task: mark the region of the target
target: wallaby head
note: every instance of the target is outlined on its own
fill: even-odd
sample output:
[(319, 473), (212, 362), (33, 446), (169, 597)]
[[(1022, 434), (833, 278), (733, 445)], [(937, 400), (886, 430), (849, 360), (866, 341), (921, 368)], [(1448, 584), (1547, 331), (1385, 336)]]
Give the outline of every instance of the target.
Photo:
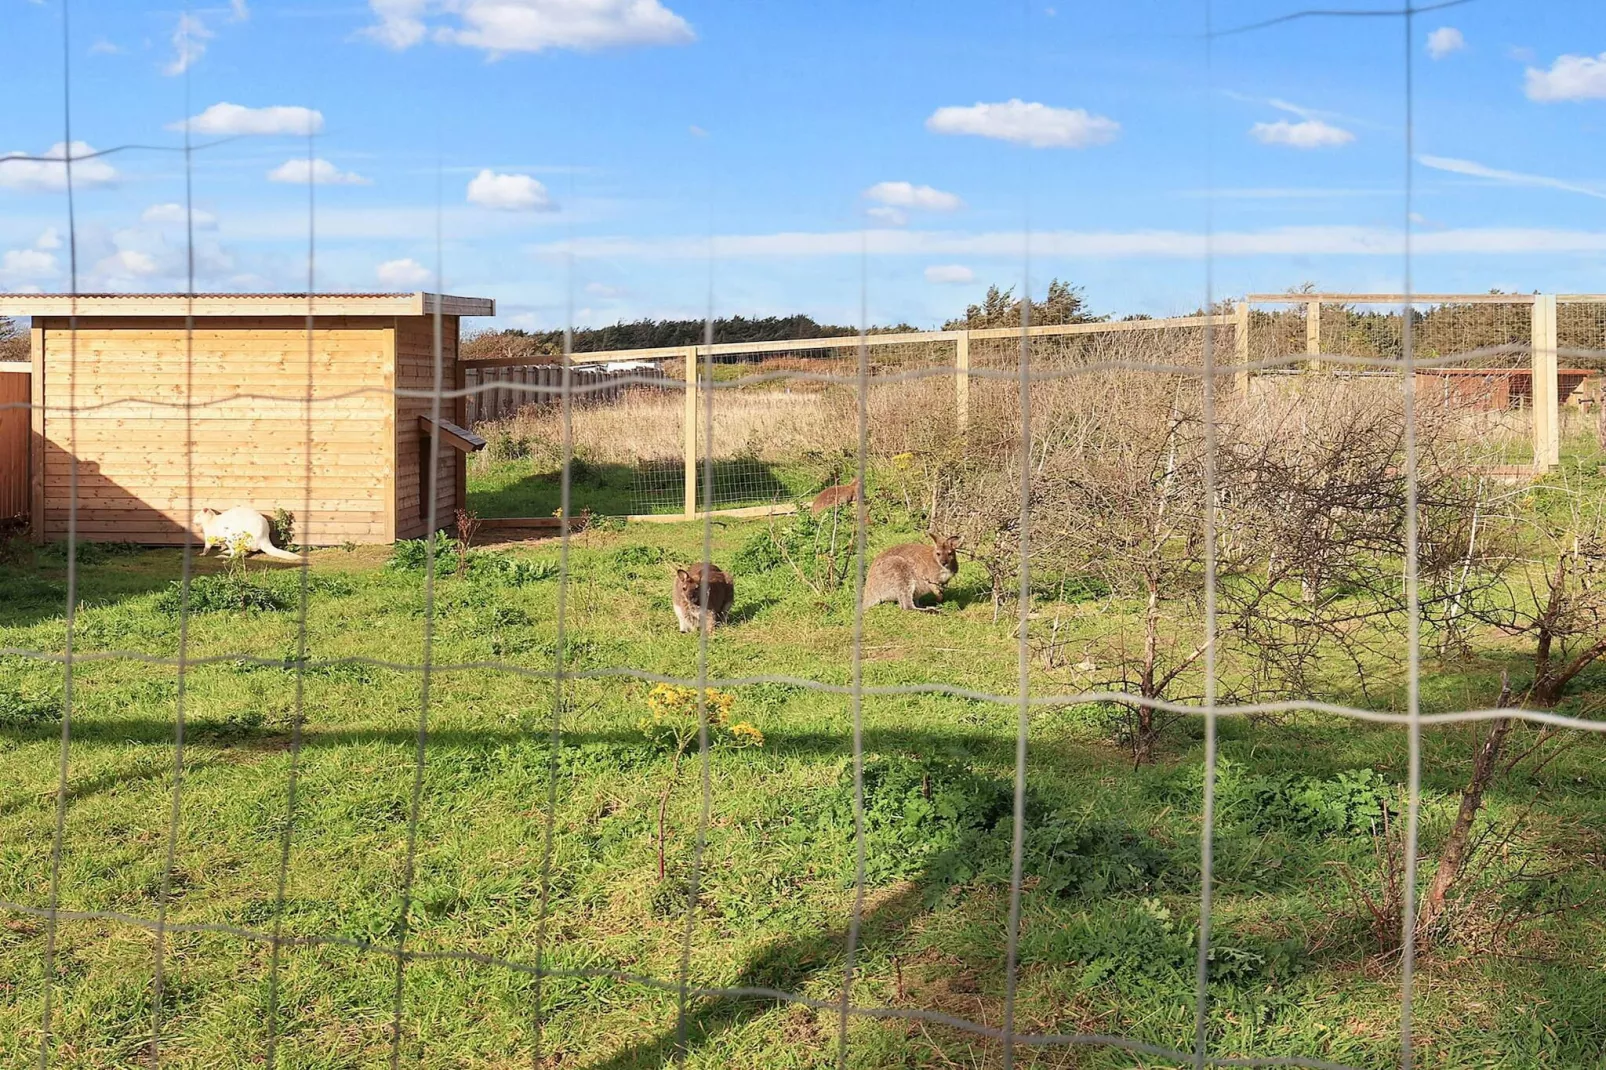
[(955, 535), (944, 537), (933, 532), (929, 534), (934, 544), (934, 552), (937, 562), (951, 577), (957, 575), (959, 571), (959, 564), (957, 550), (962, 545), (963, 539), (961, 535)]
[(203, 508), (196, 513), (193, 519), (193, 523), (196, 528), (204, 532), (205, 528), (215, 520), (219, 514), (209, 508)]

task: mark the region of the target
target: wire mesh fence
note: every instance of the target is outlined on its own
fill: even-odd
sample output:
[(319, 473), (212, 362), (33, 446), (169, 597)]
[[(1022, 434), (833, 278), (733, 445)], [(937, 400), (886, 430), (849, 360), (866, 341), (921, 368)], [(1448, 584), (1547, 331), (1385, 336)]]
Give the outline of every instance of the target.
[[(1031, 1060), (1344, 1067), (1415, 1061), (1412, 1009), (1422, 859), (1423, 732), (1457, 725), (1526, 722), (1581, 733), (1606, 733), (1597, 714), (1448, 700), (1423, 713), (1423, 635), (1451, 651), (1466, 640), (1483, 467), (1506, 460), (1544, 467), (1539, 430), (1508, 418), (1545, 407), (1562, 442), (1584, 433), (1554, 410), (1598, 413), (1605, 332), (1598, 302), (1560, 300), (1549, 344), (1531, 301), (1416, 301), (1294, 301), (1294, 309), (1161, 325), (1089, 324), (1056, 334), (1004, 328), (743, 352), (698, 346), (656, 368), (593, 376), (565, 357), (556, 370), (453, 381), (456, 335), (437, 301), (417, 385), (369, 387), (409, 440), (422, 533), (449, 526), (448, 482), (466, 494), (444, 427), (462, 402), (491, 459), (522, 463), (514, 481), (479, 491), (560, 527), (547, 576), (427, 540), (370, 587), (315, 564), (308, 544), (286, 579), (199, 571), (186, 542), (177, 581), (146, 592), (157, 620), (83, 598), (89, 545), (122, 533), (94, 514), (95, 456), (74, 422), (113, 399), (70, 392), (98, 359), (76, 307), (55, 323), (68, 395), (5, 404), (67, 419), (54, 469), (65, 582), (10, 580), (3, 727), (53, 758), (6, 805), (22, 829), (0, 879), (10, 938), (40, 969), (5, 980), (17, 1028), (4, 1050), (47, 1066), (120, 1059), (218, 1061), (196, 1022), (222, 1022), (265, 1065), (352, 1060), (637, 1064), (729, 1057), (719, 1044), (748, 1030), (821, 1064), (872, 1064), (916, 1036), (929, 1056), (1008, 1066)], [(1398, 1031), (1281, 1030), (1292, 1001), (1270, 1000), (1300, 955), (1213, 905), (1217, 885), (1250, 885), (1265, 844), (1295, 823), (1380, 850), (1376, 929), (1323, 930), (1326, 942), (1397, 939), (1357, 969), (1398, 977)], [(667, 615), (657, 573), (676, 558), (731, 562), (739, 546), (715, 533), (719, 508), (793, 502), (845, 483), (859, 486), (832, 515), (825, 571), (809, 571), (776, 528), (751, 533), (742, 556), (782, 555), (734, 613), (738, 627), (807, 585), (763, 638), (733, 649), (705, 631), (675, 649), (630, 641)], [(1398, 732), (1397, 784), (1343, 781), (1339, 815), (1299, 810), (1307, 781), (1243, 781), (1216, 759), (1219, 724), (1304, 717)], [(966, 539), (965, 641), (868, 623), (871, 499)], [(1169, 729), (1196, 725), (1202, 760), (1119, 788), (1106, 761), (1094, 790), (1187, 812), (1184, 843), (1054, 806), (1075, 775), (1040, 759), (1090, 720), (1146, 767)], [(196, 429), (242, 416), (204, 382), (193, 312), (164, 351), (176, 368), (153, 387), (117, 382), (140, 406), (181, 412), (183, 473), (163, 506), (181, 516), (207, 498)], [(318, 315), (309, 297), (298, 385), (270, 466), (297, 476), (304, 544), (327, 539), (312, 519), (324, 404), (342, 401), (313, 358)], [(572, 527), (579, 512), (704, 513), (670, 545), (592, 543)], [(1380, 701), (1318, 677), (1325, 657), (1350, 667), (1391, 663), (1402, 690)], [(777, 746), (755, 773), (733, 760), (758, 731), (729, 712), (770, 710)], [(1099, 649), (1060, 630), (1070, 615), (1121, 618)], [(963, 734), (986, 735), (984, 772), (943, 758)], [(759, 935), (738, 925), (801, 895), (810, 925), (789, 914)], [(1583, 601), (1564, 636), (1589, 651), (1599, 606)], [(777, 649), (814, 616), (831, 626), (789, 661)], [(513, 589), (551, 579), (541, 629)], [(784, 716), (806, 707), (832, 730), (786, 732)], [(131, 808), (118, 794), (154, 780), (161, 805)], [(118, 1051), (81, 1047), (100, 1019), (118, 1034)], [(608, 703), (649, 711), (640, 726), (601, 718)], [(457, 1048), (464, 1006), (478, 1020), (477, 1049)], [(132, 740), (161, 751), (126, 763), (110, 751)], [(631, 866), (606, 870), (597, 858), (624, 842)], [(1306, 878), (1337, 898), (1342, 879), (1330, 868)], [(95, 969), (138, 998), (89, 989)], [(907, 729), (935, 708), (949, 732)], [(1094, 919), (1084, 904), (1117, 899), (1120, 914)], [(831, 756), (799, 773), (784, 766), (797, 754)], [(1355, 627), (1361, 603), (1376, 604), (1376, 630)], [(1289, 813), (1257, 826), (1269, 795)], [(1217, 661), (1255, 650), (1250, 671)], [(395, 597), (365, 617), (354, 602)]]

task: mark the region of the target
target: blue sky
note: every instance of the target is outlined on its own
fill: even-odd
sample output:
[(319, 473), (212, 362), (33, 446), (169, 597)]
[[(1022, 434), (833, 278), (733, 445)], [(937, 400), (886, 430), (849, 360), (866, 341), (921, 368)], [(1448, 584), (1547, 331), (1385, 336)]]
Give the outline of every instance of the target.
[[(1595, 0), (1479, 0), (1416, 16), (1408, 41), (1403, 18), (1310, 18), (1217, 38), (1207, 64), (1203, 0), (999, 3), (899, 0), (736, 3), (721, 0), (223, 0), (194, 8), (127, 0), (75, 0), (69, 9), (73, 140), (98, 150), (125, 144), (180, 146), (191, 118), (199, 290), (301, 290), (307, 281), (309, 189), (315, 199), (314, 283), (321, 291), (434, 288), (497, 298), (505, 325), (599, 324), (639, 316), (806, 312), (826, 320), (937, 324), (994, 283), (1070, 278), (1101, 312), (1181, 314), (1216, 296), (1316, 283), (1326, 290), (1396, 291), (1404, 284), (1403, 236), (1411, 230), (1415, 290), (1606, 292), (1606, 7)], [(80, 290), (183, 290), (185, 279), (183, 155), (141, 148), (75, 164)], [(0, 154), (48, 155), (62, 143), (62, 0), (0, 0), (8, 41)], [(0, 289), (68, 289), (66, 196), (60, 164), (0, 162)], [(1231, 29), (1299, 9), (1299, 0), (1213, 0), (1213, 25)], [(1407, 49), (1415, 70), (1414, 198), (1407, 209), (1404, 87)]]

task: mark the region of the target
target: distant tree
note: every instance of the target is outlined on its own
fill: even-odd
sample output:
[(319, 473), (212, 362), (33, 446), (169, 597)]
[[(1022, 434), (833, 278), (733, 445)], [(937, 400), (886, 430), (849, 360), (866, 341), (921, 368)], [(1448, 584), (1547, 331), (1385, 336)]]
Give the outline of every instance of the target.
[[(644, 319), (594, 328), (576, 328), (573, 332), (572, 351), (579, 353), (629, 349), (666, 348), (702, 344), (708, 338), (708, 323), (701, 319), (665, 320)], [(805, 314), (780, 317), (747, 318), (741, 315), (713, 320), (712, 333), (714, 343), (742, 343), (852, 336), (858, 333), (858, 327), (821, 324)], [(533, 362), (558, 357), (563, 352), (564, 332), (560, 330), (530, 332), (516, 329), (483, 332), (464, 341), (464, 355), (479, 359), (514, 359), (528, 356)], [(872, 334), (914, 331), (913, 326), (901, 324), (867, 327), (867, 332)]]
[[(1029, 303), (1029, 323), (1035, 326), (1103, 322), (1110, 317), (1093, 315), (1088, 309), (1082, 289), (1056, 278), (1050, 281), (1044, 300), (1038, 301), (1025, 298)], [(946, 321), (944, 330), (977, 329), (1021, 326), (1023, 300), (1015, 297), (1014, 286), (1002, 289), (992, 284), (980, 304), (969, 304), (963, 317)]]
[(28, 332), (12, 319), (0, 317), (0, 361), (28, 361), (30, 357), (30, 345)]

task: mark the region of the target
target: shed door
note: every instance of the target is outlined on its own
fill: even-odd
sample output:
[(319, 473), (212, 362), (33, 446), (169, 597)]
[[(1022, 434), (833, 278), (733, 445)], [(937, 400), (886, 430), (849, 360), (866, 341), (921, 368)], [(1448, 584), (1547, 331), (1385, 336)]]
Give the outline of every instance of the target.
[(31, 369), (26, 364), (0, 363), (0, 524), (26, 517), (29, 511), (30, 491), (30, 399)]

